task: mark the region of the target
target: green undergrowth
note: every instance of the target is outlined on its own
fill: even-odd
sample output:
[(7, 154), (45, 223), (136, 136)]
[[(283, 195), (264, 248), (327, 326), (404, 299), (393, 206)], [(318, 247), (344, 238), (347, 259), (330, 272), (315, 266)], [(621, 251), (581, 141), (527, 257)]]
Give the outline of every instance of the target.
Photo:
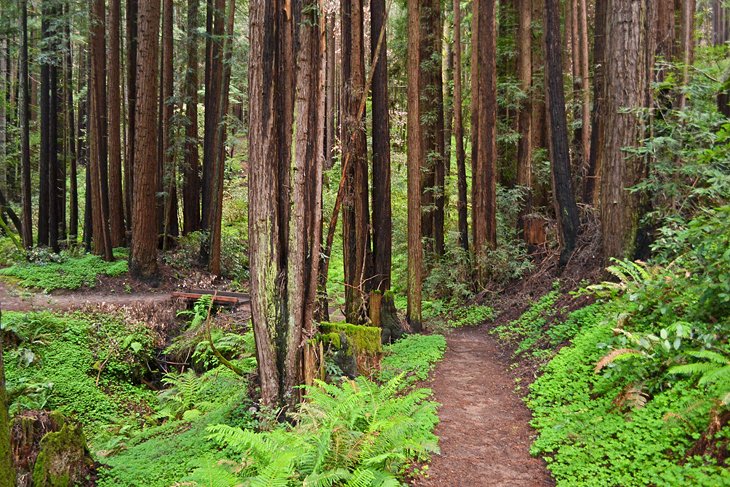
[(106, 262), (99, 256), (91, 254), (76, 256), (63, 251), (59, 254), (48, 254), (30, 262), (22, 262), (0, 270), (0, 276), (6, 276), (16, 279), (18, 284), (25, 288), (36, 288), (48, 292), (59, 289), (75, 290), (84, 287), (92, 288), (96, 285), (98, 276), (119, 276), (127, 272), (126, 249), (115, 249), (115, 260), (111, 262)]
[(88, 436), (95, 439), (104, 438), (108, 426), (122, 422), (138, 425), (144, 421), (144, 413), (155, 400), (154, 395), (147, 388), (134, 385), (144, 372), (145, 364), (149, 358), (153, 338), (144, 326), (128, 324), (119, 318), (107, 315), (90, 316), (80, 314), (58, 315), (45, 312), (24, 314), (7, 312), (3, 314), (2, 327), (6, 342), (4, 357), (8, 384), (13, 401), (10, 408), (12, 413), (27, 409), (56, 409), (72, 416), (82, 423)]
[(382, 361), (381, 380), (388, 381), (399, 375), (404, 374), (406, 381), (414, 382), (426, 380), (430, 372), (443, 357), (446, 347), (446, 339), (441, 335), (409, 335), (394, 343), (384, 347), (384, 357)]
[(673, 239), (658, 243), (651, 263), (618, 261), (608, 268), (614, 279), (585, 289), (600, 300), (553, 322), (546, 322), (546, 317), (556, 316), (557, 290), (536, 302), (523, 316), (498, 330), (499, 336), (518, 345), (518, 357), (544, 353), (544, 343), (561, 344), (569, 340), (541, 370), (542, 374), (531, 386), (527, 402), (533, 413), (533, 426), (540, 432), (531, 453), (544, 457), (559, 486), (674, 486), (679, 485), (708, 486), (730, 485), (730, 471), (726, 462), (730, 436), (730, 284), (726, 278), (730, 269), (730, 207), (706, 212), (674, 233)]
[(359, 351), (377, 353), (382, 350), (381, 339), (381, 330), (379, 327), (361, 326), (340, 322), (342, 323), (321, 323), (319, 327), (321, 334), (325, 336), (330, 340), (338, 340), (335, 336), (339, 338), (340, 333), (344, 334), (349, 342)]

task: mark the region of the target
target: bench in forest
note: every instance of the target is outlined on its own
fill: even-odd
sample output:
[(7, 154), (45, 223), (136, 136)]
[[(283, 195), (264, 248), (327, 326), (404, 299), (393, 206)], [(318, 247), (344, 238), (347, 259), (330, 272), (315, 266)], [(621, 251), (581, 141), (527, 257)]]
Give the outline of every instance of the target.
[(172, 298), (179, 298), (189, 302), (194, 302), (204, 295), (212, 295), (214, 304), (231, 306), (250, 302), (250, 296), (246, 294), (242, 293), (209, 290), (192, 289), (192, 290), (172, 292)]

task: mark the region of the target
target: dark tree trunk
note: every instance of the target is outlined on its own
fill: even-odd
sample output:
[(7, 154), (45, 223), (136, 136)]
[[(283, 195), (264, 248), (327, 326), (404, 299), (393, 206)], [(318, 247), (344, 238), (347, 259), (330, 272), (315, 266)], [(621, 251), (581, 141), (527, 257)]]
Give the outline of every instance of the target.
[(15, 480), (15, 472), (12, 460), (12, 453), (10, 433), (11, 429), (10, 422), (10, 418), (8, 414), (8, 401), (3, 358), (3, 334), (0, 332), (0, 470), (3, 474), (0, 477), (0, 487), (12, 487), (16, 485)]
[(198, 35), (197, 31), (199, 24), (199, 0), (188, 0), (187, 25), (187, 57), (188, 63), (185, 80), (186, 98), (186, 115), (188, 119), (188, 124), (186, 128), (186, 138), (185, 163), (183, 173), (184, 180), (183, 187), (183, 235), (200, 229), (200, 195), (198, 137), (198, 116), (197, 112), (198, 98)]
[(386, 17), (385, 0), (371, 0), (371, 37), (372, 59), (375, 64), (372, 86), (372, 114), (373, 126), (372, 130), (373, 158), (373, 208), (372, 213), (374, 281), (371, 283), (374, 289), (384, 291), (390, 288), (392, 231), (391, 199), (390, 148), (390, 135), (388, 101), (387, 45), (385, 29)]
[(38, 246), (48, 246), (50, 242), (49, 228), (50, 204), (49, 198), (51, 187), (49, 179), (50, 163), (50, 120), (51, 116), (50, 107), (50, 60), (49, 37), (51, 36), (48, 16), (50, 15), (48, 1), (46, 0), (42, 3), (42, 18), (41, 22), (42, 36), (42, 46), (41, 50), (42, 58), (40, 65), (40, 81), (39, 98), (40, 120), (40, 148), (39, 171), (38, 220)]
[(421, 294), (422, 284), (421, 280), (423, 260), (423, 251), (421, 237), (421, 170), (423, 155), (423, 146), (420, 127), (420, 56), (419, 52), (420, 38), (420, 9), (418, 0), (408, 0), (407, 5), (408, 27), (408, 57), (407, 61), (408, 73), (407, 109), (407, 157), (408, 201), (408, 254), (407, 319), (412, 329), (417, 332), (422, 331)]
[(461, 30), (461, 17), (460, 0), (454, 0), (453, 8), (454, 12), (454, 128), (454, 134), (456, 149), (458, 200), (458, 218), (459, 240), (460, 245), (466, 252), (469, 248), (468, 237), (468, 218), (467, 185), (465, 153), (464, 147), (462, 93)]
[(88, 132), (90, 153), (92, 215), (92, 222), (94, 238), (93, 243), (93, 250), (107, 260), (113, 260), (111, 237), (109, 226), (109, 202), (108, 169), (107, 161), (108, 151), (106, 83), (105, 12), (105, 0), (92, 0), (90, 13), (91, 25), (89, 30), (90, 38), (90, 79), (90, 103)]
[(173, 141), (172, 121), (175, 107), (172, 99), (174, 86), (173, 73), (173, 0), (163, 0), (162, 25), (162, 50), (161, 113), (161, 134), (160, 143), (161, 179), (160, 183), (163, 195), (161, 203), (162, 235), (162, 249), (167, 250), (171, 244), (171, 238), (178, 236), (177, 214), (176, 174)]
[[(69, 159), (69, 239), (73, 244), (77, 244), (78, 232), (78, 174), (77, 165), (76, 134), (75, 113), (73, 99), (73, 48), (71, 40), (71, 31), (70, 18), (65, 25), (65, 44), (66, 50), (64, 62), (65, 94), (66, 111), (67, 115), (66, 124), (66, 143)], [(70, 4), (66, 3), (66, 11), (70, 12)], [(78, 59), (81, 63), (84, 60)]]
[(562, 248), (559, 262), (561, 267), (565, 265), (575, 249), (579, 224), (578, 210), (572, 188), (570, 169), (570, 160), (562, 66), (562, 48), (560, 40), (560, 17), (558, 0), (546, 0), (545, 7), (546, 78), (546, 97), (549, 115), (550, 150), (555, 210), (558, 217)]
[(532, 116), (532, 69), (532, 0), (519, 0), (518, 47), (518, 75), (522, 92), (526, 94), (518, 115), (518, 130), (520, 137), (517, 150), (517, 184), (525, 189), (525, 199), (518, 223), (519, 230), (522, 231), (524, 216), (532, 211), (532, 159), (533, 155)]
[(140, 0), (138, 22), (138, 54), (140, 59), (155, 60), (154, 62), (140, 62), (137, 67), (136, 100), (135, 154), (132, 231), (133, 238), (130, 255), (130, 271), (135, 275), (149, 279), (156, 279), (158, 274), (157, 255), (157, 244), (156, 193), (158, 184), (157, 177), (157, 135), (158, 65), (156, 61), (159, 49), (160, 0)]

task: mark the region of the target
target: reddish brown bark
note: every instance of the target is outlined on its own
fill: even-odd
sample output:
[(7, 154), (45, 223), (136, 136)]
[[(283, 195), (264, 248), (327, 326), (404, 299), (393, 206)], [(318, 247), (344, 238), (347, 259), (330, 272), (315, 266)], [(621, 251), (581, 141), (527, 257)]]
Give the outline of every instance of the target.
[(124, 245), (125, 239), (124, 209), (123, 202), (122, 179), (122, 158), (120, 112), (121, 105), (120, 50), (120, 0), (109, 0), (109, 8), (108, 23), (109, 27), (108, 38), (108, 97), (108, 139), (109, 161), (109, 221), (111, 245), (117, 247)]

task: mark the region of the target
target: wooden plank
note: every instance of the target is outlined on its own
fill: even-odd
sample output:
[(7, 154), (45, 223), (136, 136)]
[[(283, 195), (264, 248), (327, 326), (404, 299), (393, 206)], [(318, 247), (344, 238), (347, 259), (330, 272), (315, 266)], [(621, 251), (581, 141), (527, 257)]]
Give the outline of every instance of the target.
[(212, 296), (212, 293), (203, 293), (177, 292), (173, 292), (172, 295), (174, 297), (180, 298), (188, 300), (195, 300), (199, 299), (202, 295), (211, 295), (215, 303), (237, 304), (241, 302), (238, 298), (230, 296)]

